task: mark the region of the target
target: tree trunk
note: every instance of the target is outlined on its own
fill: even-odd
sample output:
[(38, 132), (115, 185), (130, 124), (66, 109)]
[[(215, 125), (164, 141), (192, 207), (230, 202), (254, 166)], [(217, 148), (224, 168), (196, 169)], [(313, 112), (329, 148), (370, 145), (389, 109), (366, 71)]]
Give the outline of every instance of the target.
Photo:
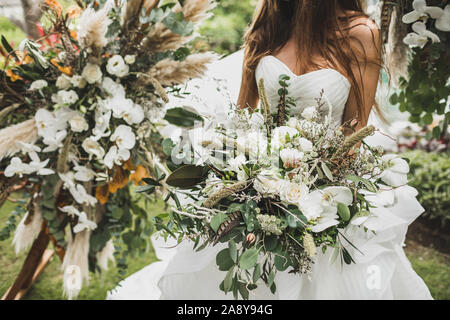
[(22, 5), (24, 13), (24, 30), (28, 37), (32, 39), (37, 39), (41, 36), (36, 27), (36, 24), (40, 22), (40, 19), (42, 15), (42, 12), (40, 8), (40, 4), (44, 1), (42, 0), (21, 0)]

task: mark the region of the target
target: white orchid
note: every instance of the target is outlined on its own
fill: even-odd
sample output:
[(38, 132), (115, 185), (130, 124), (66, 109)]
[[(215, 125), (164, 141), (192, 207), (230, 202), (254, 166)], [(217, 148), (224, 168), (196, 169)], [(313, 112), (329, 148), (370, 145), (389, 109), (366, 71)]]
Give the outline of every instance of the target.
[(104, 149), (100, 146), (100, 144), (91, 137), (89, 137), (84, 140), (82, 144), (83, 149), (89, 154), (89, 159), (91, 159), (93, 155), (94, 156), (98, 159), (102, 159), (105, 153)]
[(436, 20), (435, 27), (439, 30), (445, 32), (450, 32), (450, 5), (446, 5), (444, 9), (443, 14), (437, 19)]
[(95, 118), (96, 124), (92, 131), (93, 135), (95, 135), (91, 138), (96, 141), (103, 137), (109, 136), (111, 133), (108, 129), (112, 112), (108, 111), (104, 113), (101, 110), (97, 109), (95, 114)]
[(426, 1), (424, 0), (414, 0), (412, 5), (414, 10), (404, 15), (402, 18), (403, 23), (409, 24), (419, 20), (426, 21), (430, 17), (434, 19), (440, 18), (443, 14), (443, 10), (441, 8), (432, 6), (427, 6)]
[(136, 55), (127, 55), (124, 57), (124, 61), (128, 64), (134, 64), (136, 59)]
[(299, 137), (295, 139), (294, 143), (299, 146), (300, 150), (304, 152), (309, 152), (313, 151), (313, 146), (312, 142), (307, 139)]
[(109, 95), (114, 96), (118, 96), (125, 97), (125, 91), (124, 87), (120, 84), (115, 82), (115, 81), (108, 77), (104, 77), (103, 81), (102, 82), (102, 87)]
[(94, 206), (97, 202), (97, 199), (89, 194), (87, 192), (83, 185), (79, 184), (76, 184), (75, 187), (72, 187), (68, 189), (71, 194), (76, 202), (80, 204), (85, 204), (90, 206)]
[(119, 165), (123, 164), (123, 162), (128, 160), (130, 157), (130, 151), (127, 149), (119, 149), (115, 146), (112, 146), (108, 152), (105, 156), (103, 160), (104, 164), (110, 169), (112, 169), (114, 165), (115, 164)]
[(331, 186), (320, 190), (316, 190), (310, 193), (299, 203), (299, 207), (302, 212), (309, 221), (314, 221), (314, 225), (310, 228), (314, 232), (320, 232), (332, 226), (339, 224), (337, 210), (338, 203), (341, 203), (347, 206), (353, 202), (353, 196), (351, 191), (349, 188), (341, 186)]
[(59, 177), (63, 182), (64, 189), (65, 188), (69, 190), (76, 187), (75, 182), (74, 173), (71, 171), (69, 171), (65, 173), (58, 173)]
[(54, 134), (56, 130), (55, 129), (56, 119), (53, 114), (49, 111), (45, 109), (40, 109), (38, 110), (37, 110), (34, 118), (35, 118), (36, 125), (38, 132), (40, 136), (52, 135)]
[(237, 156), (237, 157), (229, 159), (228, 162), (229, 169), (234, 172), (237, 173), (237, 179), (238, 181), (242, 181), (247, 179), (247, 175), (243, 169), (242, 167), (247, 161), (247, 160), (244, 154), (241, 154)]
[(75, 179), (79, 181), (87, 182), (92, 180), (95, 178), (96, 174), (94, 171), (84, 166), (77, 165), (73, 167), (75, 171), (74, 178)]
[(438, 36), (434, 33), (426, 29), (426, 25), (422, 22), (415, 22), (412, 26), (412, 28), (414, 32), (409, 33), (403, 40), (404, 43), (413, 47), (417, 46), (421, 48), (425, 46), (429, 38), (434, 43), (440, 42), (440, 40)]
[(4, 175), (7, 177), (11, 177), (17, 174), (21, 177), (25, 174), (29, 174), (33, 172), (33, 170), (30, 165), (27, 164), (22, 162), (22, 160), (18, 157), (13, 157), (11, 160), (9, 165), (5, 168)]
[(52, 134), (46, 134), (43, 138), (43, 143), (47, 145), (47, 147), (43, 149), (43, 152), (52, 152), (62, 147), (63, 146), (63, 142), (66, 136), (67, 136), (67, 132), (66, 130), (62, 130), (56, 132)]
[(124, 125), (119, 125), (111, 136), (110, 140), (116, 143), (119, 149), (127, 149), (129, 150), (133, 148), (135, 144), (136, 138), (134, 133), (133, 132), (131, 127)]
[(237, 137), (236, 141), (237, 151), (248, 154), (251, 160), (255, 160), (267, 154), (267, 138), (261, 130), (253, 130), (242, 134)]
[(41, 148), (33, 144), (25, 143), (21, 141), (17, 141), (16, 144), (19, 146), (22, 153), (39, 152), (41, 152)]
[(77, 216), (78, 218), (78, 222), (75, 226), (73, 230), (74, 233), (78, 233), (86, 229), (89, 230), (94, 230), (97, 228), (97, 224), (93, 221), (89, 220), (85, 212), (83, 211), (80, 212), (78, 209), (73, 206), (67, 206), (60, 208), (61, 211), (70, 215), (71, 216)]
[(46, 160), (41, 162), (37, 153), (35, 152), (30, 152), (29, 155), (32, 161), (29, 163), (30, 169), (31, 167), (32, 172), (35, 172), (39, 175), (50, 175), (54, 173), (54, 171), (45, 167), (48, 165), (49, 159)]
[(382, 181), (389, 185), (389, 186), (396, 187), (404, 185), (407, 183), (407, 174), (409, 171), (409, 167), (408, 163), (397, 155), (393, 154), (387, 154), (382, 157), (383, 162), (387, 165), (387, 168), (382, 172), (380, 176)]

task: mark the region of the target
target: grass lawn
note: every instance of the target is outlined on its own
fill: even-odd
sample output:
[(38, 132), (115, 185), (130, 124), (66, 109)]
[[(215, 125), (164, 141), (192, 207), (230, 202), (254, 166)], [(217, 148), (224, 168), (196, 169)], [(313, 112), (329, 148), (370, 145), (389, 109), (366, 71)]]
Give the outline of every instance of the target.
[[(406, 248), (407, 254), (415, 270), (424, 280), (430, 289), (432, 294), (435, 299), (450, 299), (450, 256), (439, 252), (431, 248), (425, 247), (416, 242), (408, 241)], [(62, 275), (60, 269), (61, 264), (58, 258), (54, 257), (50, 264), (48, 265), (35, 284), (25, 297), (25, 299), (63, 299), (62, 292)], [(15, 279), (25, 258), (26, 253), (16, 256), (11, 245), (12, 238), (0, 242), (0, 296), (2, 296)], [(91, 274), (91, 278), (90, 285), (83, 287), (78, 299), (104, 299), (108, 290), (110, 290), (116, 286), (118, 281), (116, 269), (113, 267), (107, 271), (100, 274)], [(154, 252), (150, 251), (149, 253), (141, 257), (130, 259), (127, 275), (130, 275), (143, 267), (156, 260)], [(7, 202), (0, 211), (0, 227), (4, 226), (10, 211), (14, 206), (12, 202)], [(162, 211), (162, 203), (155, 203), (154, 208), (155, 213)]]

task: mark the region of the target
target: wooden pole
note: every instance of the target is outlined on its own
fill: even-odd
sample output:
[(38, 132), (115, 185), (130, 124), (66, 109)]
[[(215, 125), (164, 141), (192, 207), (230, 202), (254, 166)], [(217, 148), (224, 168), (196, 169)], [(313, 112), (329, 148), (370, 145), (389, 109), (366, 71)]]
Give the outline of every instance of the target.
[(51, 258), (53, 254), (53, 250), (47, 250), (47, 247), (50, 241), (50, 237), (46, 232), (46, 223), (44, 223), (43, 228), (34, 242), (24, 262), (20, 272), (15, 281), (2, 298), (2, 300), (17, 300), (22, 298), (37, 278)]

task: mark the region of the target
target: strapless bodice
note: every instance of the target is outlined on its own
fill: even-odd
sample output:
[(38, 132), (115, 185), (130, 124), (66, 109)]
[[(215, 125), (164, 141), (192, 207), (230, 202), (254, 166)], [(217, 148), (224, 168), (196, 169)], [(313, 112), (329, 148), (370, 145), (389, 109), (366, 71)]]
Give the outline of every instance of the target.
[[(299, 76), (295, 74), (280, 60), (273, 56), (268, 55), (262, 58), (257, 66), (255, 75), (257, 83), (263, 77), (269, 102), (274, 109), (279, 101), (278, 89), (280, 89), (279, 80), (280, 75), (285, 74), (290, 77), (289, 83), (288, 94), (295, 101), (296, 106), (290, 109), (291, 115), (296, 115), (301, 113), (304, 108), (311, 106), (317, 106), (316, 99), (320, 97), (320, 94), (323, 89), (324, 96), (332, 106), (332, 122), (340, 125), (351, 87), (350, 83), (346, 77), (336, 70), (328, 68), (310, 72)], [(320, 110), (322, 114), (326, 114), (328, 110)], [(322, 108), (328, 108), (326, 105)]]

